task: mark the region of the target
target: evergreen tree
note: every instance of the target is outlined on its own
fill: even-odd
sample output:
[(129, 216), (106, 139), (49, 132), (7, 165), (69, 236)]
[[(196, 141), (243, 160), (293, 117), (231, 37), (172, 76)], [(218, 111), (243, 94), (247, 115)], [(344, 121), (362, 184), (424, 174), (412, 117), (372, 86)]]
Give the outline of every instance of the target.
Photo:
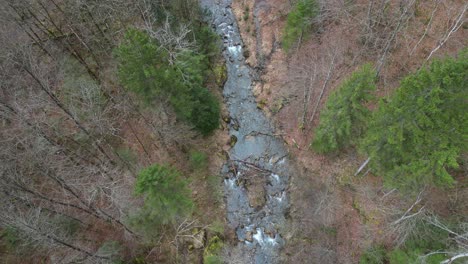
[(208, 64), (205, 56), (196, 54), (193, 52), (186, 52), (180, 56), (176, 66), (181, 74), (180, 79), (183, 83), (180, 88), (180, 92), (174, 93), (171, 97), (172, 104), (177, 113), (185, 119), (190, 121), (195, 127), (199, 131), (204, 135), (208, 134), (219, 126), (219, 118), (220, 108), (219, 103), (215, 97), (205, 88), (203, 87), (204, 77), (208, 70)]
[(146, 33), (135, 29), (129, 29), (126, 33), (123, 41), (116, 51), (117, 58), (119, 63), (118, 74), (121, 82), (125, 88), (139, 95), (148, 103), (152, 101), (158, 96), (163, 95), (168, 96), (172, 87), (178, 83), (171, 83), (171, 79), (174, 78), (175, 72), (167, 62), (169, 54), (163, 49), (158, 49), (157, 43), (150, 38)]
[(163, 225), (174, 222), (177, 218), (185, 216), (189, 214), (193, 205), (190, 195), (190, 191), (187, 187), (187, 182), (181, 178), (180, 172), (170, 166), (154, 164), (141, 171), (138, 176), (135, 187), (135, 194), (144, 197), (144, 206), (136, 216), (132, 220), (134, 226), (142, 231), (150, 231), (159, 228)]
[(190, 122), (197, 130), (206, 135), (218, 127), (220, 110), (219, 103), (215, 97), (203, 86), (208, 70), (209, 61), (207, 57), (189, 50), (184, 51), (179, 54), (175, 62), (170, 63), (169, 55), (164, 49), (160, 48), (157, 40), (151, 38), (144, 32), (134, 29), (130, 29), (125, 36), (124, 42), (120, 45), (116, 52), (119, 63), (119, 76), (122, 83), (127, 89), (141, 96), (145, 102), (150, 103), (157, 98), (163, 98), (168, 99), (180, 119)]
[(373, 98), (371, 92), (375, 90), (375, 72), (370, 64), (366, 64), (360, 69), (353, 73), (350, 78), (346, 80), (330, 95), (324, 108), (320, 116), (320, 122), (315, 132), (315, 136), (311, 145), (314, 150), (320, 153), (326, 153), (335, 151), (355, 143), (358, 138), (364, 133), (370, 115), (370, 111), (365, 104)]
[[(207, 60), (206, 64), (210, 66), (216, 64), (216, 60), (220, 56), (221, 52), (221, 41), (219, 35), (215, 32), (208, 26), (200, 26), (194, 28), (194, 34), (198, 52), (204, 55)], [(225, 62), (220, 62), (223, 63)]]
[(467, 146), (467, 119), (468, 105), (466, 101), (467, 95), (468, 52), (466, 50), (460, 54), (458, 59), (449, 58), (441, 61), (434, 61), (428, 69), (422, 69), (418, 72), (407, 77), (401, 83), (401, 87), (389, 98), (388, 102), (382, 101), (374, 115), (368, 132), (363, 143), (363, 149), (368, 153), (375, 171), (384, 176), (387, 184), (408, 189), (434, 183), (438, 185), (451, 185), (454, 181), (448, 170), (458, 168), (459, 165), (457, 161), (462, 152), (466, 152)]
[(286, 24), (283, 35), (283, 39), (282, 44), (284, 49), (287, 51), (299, 40), (306, 35), (310, 33), (313, 25), (313, 21), (318, 15), (320, 11), (320, 8), (316, 0), (299, 0), (295, 5), (292, 10), (288, 15)]

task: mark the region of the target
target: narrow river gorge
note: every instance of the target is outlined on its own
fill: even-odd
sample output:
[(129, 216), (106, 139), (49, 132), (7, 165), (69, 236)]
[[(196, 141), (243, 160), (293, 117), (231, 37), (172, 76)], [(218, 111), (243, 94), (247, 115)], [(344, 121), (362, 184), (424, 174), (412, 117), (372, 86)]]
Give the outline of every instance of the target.
[(240, 263), (279, 263), (279, 251), (285, 242), (280, 232), (286, 223), (285, 215), (288, 208), (288, 198), (287, 189), (289, 176), (287, 152), (281, 140), (275, 136), (274, 128), (261, 110), (257, 108), (257, 104), (251, 89), (252, 84), (251, 69), (245, 62), (245, 58), (243, 54), (243, 45), (236, 20), (231, 8), (231, 0), (201, 0), (203, 7), (211, 11), (211, 22), (217, 33), (221, 35), (224, 45), (223, 54), (226, 60), (228, 76), (223, 92), (224, 100), (230, 115), (229, 122), (229, 131), (232, 142), (236, 142), (229, 152), (229, 160), (223, 167), (222, 172), (225, 178), (225, 190), (228, 224), (235, 230), (238, 241), (237, 245), (229, 248), (228, 258)]

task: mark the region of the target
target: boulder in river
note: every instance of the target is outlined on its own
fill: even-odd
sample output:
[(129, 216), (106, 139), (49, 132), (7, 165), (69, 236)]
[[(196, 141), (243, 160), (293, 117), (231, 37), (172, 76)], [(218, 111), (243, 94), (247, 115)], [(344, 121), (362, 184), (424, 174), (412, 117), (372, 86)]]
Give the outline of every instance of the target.
[(237, 138), (235, 135), (231, 135), (229, 145), (232, 147), (236, 144), (238, 139)]
[(245, 240), (249, 242), (253, 242), (253, 232), (251, 231), (247, 231), (245, 236)]
[(240, 126), (238, 120), (236, 119), (232, 119), (231, 126), (234, 130), (238, 131)]

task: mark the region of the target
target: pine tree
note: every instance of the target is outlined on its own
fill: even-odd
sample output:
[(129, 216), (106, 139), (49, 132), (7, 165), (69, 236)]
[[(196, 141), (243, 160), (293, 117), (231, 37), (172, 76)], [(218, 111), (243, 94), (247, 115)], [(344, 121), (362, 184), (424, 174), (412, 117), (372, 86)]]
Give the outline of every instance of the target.
[(190, 195), (190, 191), (187, 187), (187, 182), (181, 178), (180, 172), (170, 166), (154, 164), (141, 171), (138, 176), (135, 187), (135, 194), (144, 197), (144, 206), (136, 216), (132, 220), (134, 227), (142, 231), (150, 231), (155, 230), (166, 224), (173, 223), (179, 218), (188, 215), (191, 211), (193, 204)]
[(118, 74), (121, 82), (125, 88), (137, 94), (148, 103), (153, 101), (157, 96), (164, 95), (166, 96), (170, 94), (170, 88), (177, 83), (170, 83), (171, 77), (176, 73), (168, 66), (167, 59), (169, 55), (164, 49), (158, 49), (157, 43), (151, 39), (146, 33), (135, 29), (129, 29), (126, 33), (123, 41), (116, 51), (116, 55), (119, 63)]
[(409, 76), (402, 81), (399, 89), (389, 98), (388, 102), (382, 101), (378, 109), (375, 113), (368, 132), (362, 145), (371, 159), (374, 169), (385, 177), (385, 182), (390, 185), (410, 190), (428, 184), (448, 186), (455, 182), (449, 173), (449, 169), (456, 169), (459, 165), (457, 161), (462, 153), (467, 150), (467, 133), (468, 127), (466, 114), (468, 110), (466, 101), (467, 93), (468, 53), (466, 49), (457, 59), (450, 58), (443, 60), (434, 61), (428, 69), (422, 69), (418, 72)]
[(157, 98), (168, 99), (174, 110), (179, 118), (189, 122), (202, 134), (207, 135), (218, 127), (220, 109), (218, 100), (204, 87), (204, 82), (208, 73), (209, 59), (204, 55), (188, 50), (179, 53), (175, 62), (170, 63), (169, 55), (164, 49), (160, 48), (157, 40), (151, 38), (144, 32), (134, 29), (129, 29), (123, 42), (116, 51), (117, 58), (119, 62), (119, 76), (124, 87), (140, 96), (149, 104)]
[(299, 0), (288, 15), (286, 24), (283, 35), (283, 39), (282, 44), (284, 49), (287, 51), (302, 38), (306, 35), (309, 34), (313, 26), (313, 20), (318, 16), (320, 9), (318, 4), (316, 0)]
[(365, 131), (370, 114), (370, 110), (367, 108), (366, 103), (373, 99), (371, 92), (375, 90), (375, 72), (370, 64), (366, 64), (360, 69), (354, 72), (349, 79), (345, 80), (329, 97), (323, 111), (320, 116), (320, 122), (315, 131), (315, 136), (311, 145), (314, 150), (320, 153), (327, 153), (336, 151), (356, 143), (356, 141)]

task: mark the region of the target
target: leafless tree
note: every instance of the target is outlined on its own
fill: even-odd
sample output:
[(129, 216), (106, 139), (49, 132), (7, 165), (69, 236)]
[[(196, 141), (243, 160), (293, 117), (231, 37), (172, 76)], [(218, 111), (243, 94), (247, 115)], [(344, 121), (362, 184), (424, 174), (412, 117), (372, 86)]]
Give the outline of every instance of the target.
[[(167, 102), (155, 102), (156, 107), (142, 107), (133, 95), (128, 94), (118, 85), (111, 51), (129, 23), (141, 24), (139, 6), (144, 0), (133, 2), (117, 0), (92, 1), (84, 0), (0, 0), (0, 43), (2, 47), (0, 54), (0, 146), (0, 196), (4, 202), (0, 207), (0, 228), (11, 227), (21, 232), (22, 241), (30, 241), (43, 254), (49, 255), (52, 263), (83, 262), (96, 263), (107, 262), (110, 254), (96, 250), (102, 242), (101, 234), (105, 232), (120, 240), (130, 241), (138, 239), (127, 221), (128, 216), (142, 202), (133, 195), (136, 173), (143, 166), (162, 160), (167, 161), (172, 152), (196, 142), (196, 135), (189, 126), (176, 122), (174, 113), (167, 106)], [(152, 27), (149, 31), (174, 54), (173, 58), (193, 45), (185, 40), (191, 32), (186, 25), (174, 30), (167, 22), (160, 27)], [(80, 236), (76, 237), (63, 231), (59, 226), (54, 226), (56, 217), (79, 223)], [(143, 160), (127, 161), (120, 149), (141, 148)]]
[(431, 28), (433, 22), (434, 16), (442, 0), (435, 0), (434, 3), (435, 1), (434, 7), (431, 12), (431, 16), (423, 34), (415, 45), (411, 50), (409, 54), (410, 58), (411, 57), (421, 43), (428, 34), (428, 33)]
[(321, 87), (320, 93), (317, 99), (310, 119), (311, 124), (313, 121), (319, 105), (330, 80), (332, 76), (334, 70), (336, 57), (337, 55), (336, 50), (331, 52), (333, 54), (330, 54), (331, 60), (326, 76), (323, 82), (322, 89)]
[(432, 215), (427, 218), (428, 223), (450, 234), (450, 238), (454, 243), (457, 246), (452, 250), (441, 252), (436, 251), (420, 257), (423, 262), (429, 255), (438, 254), (445, 254), (451, 256), (445, 260), (440, 263), (445, 264), (451, 263), (458, 259), (468, 258), (468, 223), (464, 222), (458, 223), (457, 230), (450, 228), (446, 225), (440, 221), (438, 217), (434, 215)]
[(397, 35), (402, 31), (403, 27), (407, 24), (412, 15), (411, 11), (414, 7), (416, 0), (411, 0), (405, 3), (400, 4), (400, 14), (397, 20), (393, 26), (394, 28), (387, 37), (385, 36), (384, 44), (380, 52), (379, 58), (376, 64), (376, 73), (378, 77), (382, 69), (386, 62), (387, 57), (390, 50), (393, 46), (396, 40)]
[[(303, 94), (300, 127), (303, 129), (307, 128), (313, 121), (325, 93), (333, 76), (337, 60), (338, 47), (334, 46), (327, 53), (320, 56), (311, 57), (307, 55), (300, 58), (296, 58), (289, 70), (291, 72), (289, 80), (296, 89), (301, 89), (301, 93)], [(310, 105), (312, 105), (312, 111), (309, 110)]]
[(22, 242), (34, 247), (46, 248), (53, 256), (57, 250), (75, 251), (77, 257), (83, 259), (107, 259), (109, 257), (97, 255), (85, 246), (78, 244), (78, 239), (74, 238), (70, 231), (66, 227), (62, 226), (55, 221), (56, 217), (53, 213), (49, 212), (40, 208), (31, 208), (19, 206), (11, 206), (11, 204), (2, 204), (0, 215), (0, 224), (4, 227), (13, 228), (19, 235)]
[(443, 36), (438, 42), (437, 46), (433, 48), (433, 49), (430, 53), (426, 59), (424, 63), (427, 63), (434, 53), (438, 51), (449, 39), (454, 33), (458, 31), (461, 26), (465, 23), (466, 23), (465, 13), (468, 8), (468, 4), (465, 4), (461, 9), (458, 15), (456, 16), (455, 20), (449, 28), (444, 34)]

